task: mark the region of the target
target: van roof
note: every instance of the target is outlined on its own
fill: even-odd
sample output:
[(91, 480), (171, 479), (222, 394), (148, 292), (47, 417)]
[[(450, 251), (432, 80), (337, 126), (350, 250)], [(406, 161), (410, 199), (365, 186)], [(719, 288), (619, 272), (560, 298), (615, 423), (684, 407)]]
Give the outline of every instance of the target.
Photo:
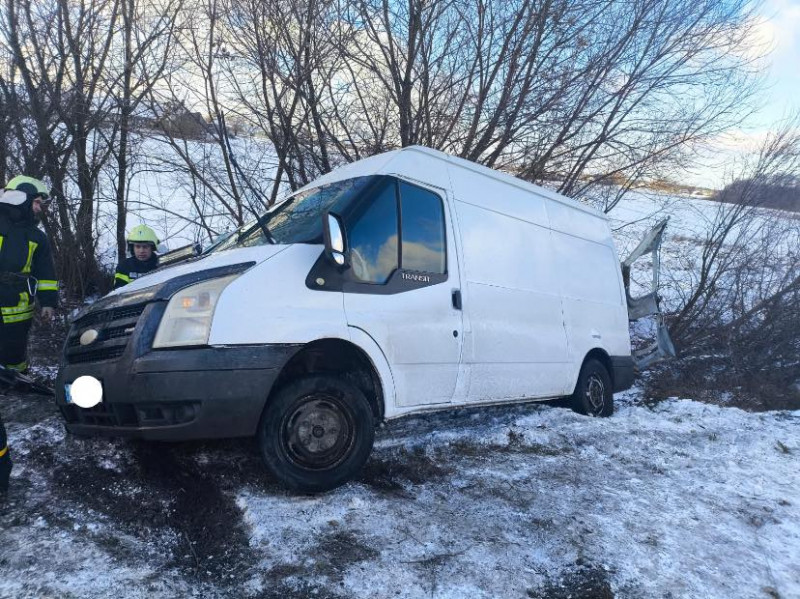
[(514, 176), (446, 153), (441, 151), (418, 145), (414, 145), (368, 157), (352, 163), (343, 164), (330, 172), (309, 183), (304, 189), (308, 189), (343, 179), (372, 174), (379, 172), (400, 154), (414, 152), (424, 154), (429, 157), (448, 162), (455, 166), (471, 170), (482, 175), (507, 183), (581, 211), (606, 219), (606, 215), (600, 211), (543, 187), (523, 180)]
[(392, 153), (409, 152), (419, 152), (438, 159), (447, 161), (456, 166), (467, 169), (540, 195), (568, 206), (598, 216), (608, 218), (605, 214), (596, 209), (541, 186), (529, 182), (504, 172), (434, 149), (418, 145), (414, 145), (397, 150)]

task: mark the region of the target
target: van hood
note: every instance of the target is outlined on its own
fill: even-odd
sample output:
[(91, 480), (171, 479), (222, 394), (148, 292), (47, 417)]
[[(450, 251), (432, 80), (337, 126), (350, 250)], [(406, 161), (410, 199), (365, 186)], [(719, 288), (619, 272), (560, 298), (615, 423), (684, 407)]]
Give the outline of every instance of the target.
[(181, 276), (193, 273), (231, 265), (251, 262), (258, 264), (287, 249), (290, 245), (265, 245), (245, 248), (237, 248), (211, 254), (202, 258), (157, 270), (135, 280), (129, 284), (110, 293), (105, 297), (114, 297), (152, 287)]

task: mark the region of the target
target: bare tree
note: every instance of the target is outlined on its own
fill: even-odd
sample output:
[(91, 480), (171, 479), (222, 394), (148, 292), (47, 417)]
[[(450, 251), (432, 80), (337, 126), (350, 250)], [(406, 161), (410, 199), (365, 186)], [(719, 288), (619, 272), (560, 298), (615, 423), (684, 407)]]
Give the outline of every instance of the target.
[(534, 182), (557, 178), (559, 191), (574, 197), (586, 193), (591, 184), (616, 175), (632, 181), (680, 162), (684, 152), (746, 114), (750, 87), (743, 50), (747, 43), (750, 10), (745, 3), (636, 0), (632, 3), (555, 1), (494, 3), (422, 2), (389, 3), (382, 0), (361, 0), (350, 20), (366, 22), (366, 43), (352, 44), (350, 57), (383, 82), (399, 118), (394, 138), (399, 146), (421, 142), (496, 168), (504, 168)]
[(800, 253), (800, 222), (790, 214), (767, 208), (777, 183), (796, 180), (800, 173), (800, 118), (795, 117), (768, 138), (742, 172), (739, 181), (725, 188), (718, 196), (719, 203), (707, 228), (705, 236), (693, 252), (691, 244), (678, 267), (691, 275), (691, 285), (676, 281), (669, 292), (678, 299), (670, 321), (670, 329), (681, 359), (674, 372), (682, 373), (694, 381), (698, 372), (718, 386), (728, 387), (775, 384), (781, 393), (787, 393), (791, 385), (800, 379)]
[(14, 134), (15, 130), (14, 123), (22, 120), (23, 116), (16, 100), (14, 74), (10, 53), (4, 46), (0, 45), (0, 182), (8, 181), (12, 176), (11, 171), (13, 167), (12, 158), (16, 144)]
[(94, 215), (95, 195), (98, 179), (112, 149), (109, 144), (95, 142), (112, 103), (105, 77), (120, 7), (119, 0), (89, 0), (78, 2), (67, 0), (6, 0), (0, 18), (3, 41), (12, 58), (13, 71), (20, 83), (14, 87), (14, 93), (23, 95), (28, 117), (18, 121), (16, 138), (22, 171), (49, 178), (57, 195), (63, 199), (71, 197), (71, 186), (77, 187), (76, 210), (64, 201), (57, 203), (57, 220), (46, 223), (49, 233), (56, 238), (56, 256), (61, 278), (67, 282), (70, 291), (80, 294), (100, 278), (100, 272), (95, 258)]
[(225, 0), (225, 21), (215, 23), (229, 53), (237, 58), (238, 66), (229, 70), (236, 94), (220, 100), (259, 128), (274, 145), (279, 165), (272, 198), (284, 178), (293, 189), (340, 163), (414, 143), (436, 148), (539, 182), (555, 180), (560, 192), (576, 197), (588, 194), (596, 183), (621, 182), (606, 202), (608, 211), (636, 181), (668, 172), (686, 163), (695, 147), (746, 116), (755, 87), (747, 48), (753, 7), (744, 1), (638, 0), (623, 5), (609, 0), (515, 0), (508, 2), (445, 0), (359, 0), (347, 4), (334, 0)]
[(14, 148), (13, 164), (18, 170), (49, 178), (57, 197), (55, 219), (44, 223), (54, 238), (60, 276), (71, 292), (81, 295), (91, 286), (100, 286), (104, 277), (96, 257), (98, 206), (109, 195), (100, 188), (110, 162), (116, 167), (112, 179), (118, 250), (124, 255), (125, 243), (127, 185), (132, 154), (132, 126), (143, 101), (171, 65), (182, 0), (21, 0), (5, 0), (0, 15), (0, 49), (10, 57), (8, 72), (0, 76), (0, 89), (9, 111), (16, 106), (17, 117), (8, 123), (13, 141), (4, 147)]
[[(237, 73), (235, 57), (229, 51), (229, 31), (223, 26), (227, 7), (219, 0), (193, 0), (184, 6), (192, 14), (193, 26), (185, 29), (179, 37), (182, 61), (182, 69), (165, 76), (151, 95), (150, 104), (153, 112), (163, 114), (169, 110), (183, 121), (198, 126), (194, 134), (169, 125), (160, 127), (160, 139), (170, 145), (171, 154), (163, 158), (162, 163), (185, 175), (182, 179), (189, 184), (190, 197), (203, 228), (209, 237), (217, 232), (213, 223), (216, 216), (224, 216), (223, 220), (238, 226), (253, 218), (269, 205), (269, 187), (274, 166), (274, 153), (270, 144), (251, 136), (237, 137), (228, 125), (228, 119), (233, 118), (239, 129), (251, 119), (241, 116), (237, 105), (231, 101)], [(213, 199), (214, 208), (210, 209), (204, 204)]]
[(110, 120), (111, 130), (107, 142), (111, 145), (116, 165), (114, 181), (116, 209), (116, 235), (118, 256), (125, 256), (126, 250), (127, 194), (130, 164), (132, 157), (132, 132), (134, 117), (146, 103), (153, 89), (173, 66), (178, 34), (181, 26), (183, 0), (122, 0), (120, 28), (118, 35), (115, 62), (115, 72), (111, 73), (109, 88), (116, 91), (115, 118)]
[[(607, 212), (635, 182), (671, 172), (690, 161), (697, 146), (746, 117), (756, 82), (747, 45), (755, 7), (744, 0), (633, 0), (624, 4), (610, 0), (354, 0), (0, 0), (0, 50), (10, 58), (9, 71), (0, 75), (0, 133), (12, 137), (2, 163), (49, 177), (59, 194), (77, 199), (57, 205), (56, 219), (47, 224), (64, 247), (78, 247), (80, 259), (63, 262), (72, 289), (82, 290), (97, 272), (95, 256), (98, 191), (102, 169), (113, 167), (113, 204), (118, 252), (125, 252), (126, 196), (138, 136), (137, 113), (159, 130), (155, 138), (168, 146), (161, 162), (187, 187), (202, 234), (213, 237), (222, 221), (240, 225), (275, 201), (282, 189), (296, 189), (342, 163), (412, 144), (423, 144), (541, 183), (545, 182), (572, 197), (595, 195), (600, 184)], [(2, 116), (13, 110), (23, 118)]]

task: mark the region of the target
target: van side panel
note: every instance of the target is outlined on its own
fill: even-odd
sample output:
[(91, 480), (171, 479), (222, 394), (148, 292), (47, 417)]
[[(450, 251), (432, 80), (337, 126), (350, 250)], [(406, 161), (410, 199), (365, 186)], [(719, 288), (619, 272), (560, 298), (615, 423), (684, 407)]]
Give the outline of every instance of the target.
[(588, 352), (596, 348), (602, 349), (611, 356), (630, 356), (630, 346), (626, 306), (621, 281), (621, 271), (607, 221), (599, 216), (595, 217), (589, 214), (573, 212), (554, 202), (548, 202), (547, 206), (554, 224), (552, 234), (555, 265), (559, 273), (559, 288), (562, 294), (565, 324), (575, 365), (572, 377), (572, 385), (576, 381), (582, 361)]
[[(518, 188), (460, 168), (451, 168), (451, 177), (459, 195), (455, 203), (459, 224), (464, 261), (462, 273), (465, 319), (469, 320), (465, 338), (463, 372), (468, 377), (467, 394), (469, 401), (556, 396), (564, 392), (571, 369), (550, 238), (543, 199)], [(479, 203), (492, 208), (479, 207)]]
[(562, 202), (548, 198), (545, 202), (549, 225), (552, 230), (566, 233), (578, 238), (613, 246), (613, 241), (608, 222), (604, 215), (576, 208)]
[(449, 169), (455, 198), (459, 201), (484, 209), (488, 209), (526, 222), (544, 227), (549, 227), (548, 216), (544, 198), (525, 189), (495, 179), (464, 168), (450, 166)]
[(566, 298), (577, 299), (618, 308), (622, 306), (623, 298), (619, 288), (616, 271), (620, 268), (613, 249), (603, 244), (585, 240), (557, 231), (552, 231), (554, 267), (558, 269), (561, 294)]

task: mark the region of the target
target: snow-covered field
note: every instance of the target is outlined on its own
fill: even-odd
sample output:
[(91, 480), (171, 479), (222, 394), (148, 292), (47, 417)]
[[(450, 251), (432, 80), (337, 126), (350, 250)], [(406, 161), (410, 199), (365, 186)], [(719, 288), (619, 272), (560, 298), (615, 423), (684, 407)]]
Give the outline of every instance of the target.
[(425, 597), (782, 597), (800, 597), (800, 412), (752, 413), (677, 399), (648, 407), (637, 390), (617, 397), (618, 413), (611, 419), (588, 419), (563, 408), (541, 405), (468, 410), (395, 422), (379, 434), (375, 452), (360, 480), (328, 494), (311, 498), (287, 494), (263, 471), (251, 443), (244, 441), (167, 445), (66, 437), (53, 407), (45, 400), (28, 397), (3, 398), (16, 464), (13, 489), (0, 521), (0, 597), (330, 597), (334, 598)]

